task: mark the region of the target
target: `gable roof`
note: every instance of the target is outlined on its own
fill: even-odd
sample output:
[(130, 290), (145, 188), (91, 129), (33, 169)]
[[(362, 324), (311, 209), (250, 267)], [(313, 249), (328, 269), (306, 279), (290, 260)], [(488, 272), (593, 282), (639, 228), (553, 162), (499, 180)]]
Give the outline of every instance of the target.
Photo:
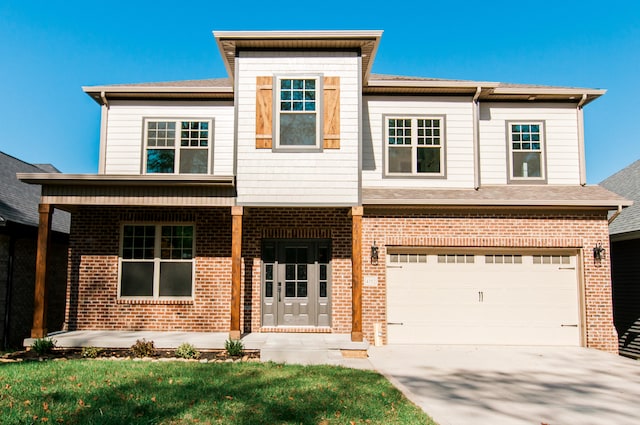
[[(39, 223), (38, 207), (40, 200), (41, 186), (28, 184), (18, 180), (15, 173), (39, 173), (60, 172), (49, 164), (42, 164), (38, 166), (20, 160), (0, 151), (0, 223), (12, 222), (37, 227)], [(52, 230), (69, 234), (70, 217), (67, 212), (55, 210), (52, 221)]]
[(633, 205), (623, 210), (617, 218), (610, 224), (609, 229), (610, 235), (619, 235), (627, 233), (640, 231), (640, 159), (630, 165), (614, 174), (601, 182), (600, 186), (634, 201)]

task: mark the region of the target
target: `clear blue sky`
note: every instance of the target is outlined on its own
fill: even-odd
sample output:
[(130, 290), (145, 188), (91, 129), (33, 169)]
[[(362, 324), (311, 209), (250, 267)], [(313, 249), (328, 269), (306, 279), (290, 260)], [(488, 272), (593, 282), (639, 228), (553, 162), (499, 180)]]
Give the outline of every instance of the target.
[(298, 1), (156, 1), (55, 1), (3, 0), (0, 4), (0, 150), (32, 163), (51, 163), (66, 173), (97, 173), (100, 108), (79, 87), (92, 85), (225, 77), (226, 73), (211, 32), (217, 30), (384, 29), (384, 33), (372, 72), (417, 76), (597, 88), (606, 88), (609, 92), (585, 108), (585, 129), (588, 183), (597, 183), (640, 157), (640, 138), (635, 128), (640, 122), (640, 1), (540, 0), (535, 2), (515, 1), (444, 1), (365, 2), (329, 1), (305, 3)]

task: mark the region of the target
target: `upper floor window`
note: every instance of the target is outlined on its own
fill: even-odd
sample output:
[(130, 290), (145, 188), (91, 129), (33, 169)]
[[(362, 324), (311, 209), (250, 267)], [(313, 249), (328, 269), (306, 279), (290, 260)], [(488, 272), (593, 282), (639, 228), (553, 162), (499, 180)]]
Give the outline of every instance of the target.
[(278, 77), (277, 112), (278, 117), (276, 124), (277, 147), (284, 148), (320, 148), (320, 141), (319, 96), (320, 82), (318, 77), (292, 78)]
[(391, 176), (397, 175), (430, 176), (444, 176), (444, 133), (443, 129), (444, 117), (387, 117), (386, 122), (386, 175)]
[(543, 122), (536, 122), (516, 123), (512, 122), (508, 124), (509, 136), (510, 179), (513, 181), (540, 181), (545, 179), (543, 127)]
[(178, 298), (191, 297), (193, 292), (194, 226), (189, 225), (125, 224), (122, 229), (120, 265), (120, 278), (119, 297), (147, 298)]
[(212, 124), (211, 120), (147, 120), (145, 131), (146, 147), (145, 172), (149, 174), (157, 173), (180, 174), (208, 174), (211, 167), (211, 157), (210, 150), (212, 134), (211, 130)]

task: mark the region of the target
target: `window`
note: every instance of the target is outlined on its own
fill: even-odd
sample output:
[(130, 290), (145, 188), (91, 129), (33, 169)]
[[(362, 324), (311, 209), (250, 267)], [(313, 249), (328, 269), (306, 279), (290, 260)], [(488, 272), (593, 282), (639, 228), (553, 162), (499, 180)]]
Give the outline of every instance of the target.
[(194, 227), (190, 225), (124, 225), (122, 231), (122, 242), (119, 297), (154, 298), (170, 298), (191, 297), (193, 290)]
[(386, 120), (386, 146), (387, 150), (386, 161), (386, 174), (391, 176), (398, 175), (433, 176), (444, 176), (444, 144), (443, 117), (421, 117), (415, 118), (393, 117)]
[(319, 103), (318, 94), (320, 90), (319, 78), (315, 77), (307, 78), (288, 78), (282, 77), (277, 79), (278, 83), (277, 120), (277, 126), (278, 148), (319, 148), (320, 120), (318, 115)]
[(212, 121), (208, 120), (187, 121), (175, 120), (147, 120), (145, 129), (146, 149), (146, 160), (145, 169), (148, 174), (162, 173), (171, 174), (207, 174), (210, 169), (210, 159), (211, 133)]
[(511, 180), (545, 180), (544, 165), (543, 138), (542, 123), (511, 123), (508, 125), (509, 129), (509, 141)]

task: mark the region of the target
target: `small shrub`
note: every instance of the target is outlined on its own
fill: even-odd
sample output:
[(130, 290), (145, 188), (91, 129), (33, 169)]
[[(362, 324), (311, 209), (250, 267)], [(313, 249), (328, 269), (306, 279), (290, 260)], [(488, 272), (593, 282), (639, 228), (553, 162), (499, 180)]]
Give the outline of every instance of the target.
[(81, 356), (84, 358), (97, 358), (101, 351), (98, 347), (88, 346), (90, 347), (83, 347), (81, 351)]
[(194, 346), (188, 343), (183, 343), (176, 349), (175, 354), (177, 357), (187, 359), (198, 359), (200, 356), (200, 351), (196, 350)]
[(225, 348), (229, 356), (233, 357), (237, 357), (242, 355), (244, 350), (244, 346), (241, 340), (233, 340), (229, 339), (225, 341)]
[(134, 357), (152, 357), (155, 353), (155, 348), (153, 340), (147, 341), (143, 338), (142, 340), (137, 340), (135, 344), (131, 346), (131, 350)]
[(39, 355), (47, 354), (52, 352), (56, 345), (56, 340), (49, 338), (37, 338), (30, 347)]

